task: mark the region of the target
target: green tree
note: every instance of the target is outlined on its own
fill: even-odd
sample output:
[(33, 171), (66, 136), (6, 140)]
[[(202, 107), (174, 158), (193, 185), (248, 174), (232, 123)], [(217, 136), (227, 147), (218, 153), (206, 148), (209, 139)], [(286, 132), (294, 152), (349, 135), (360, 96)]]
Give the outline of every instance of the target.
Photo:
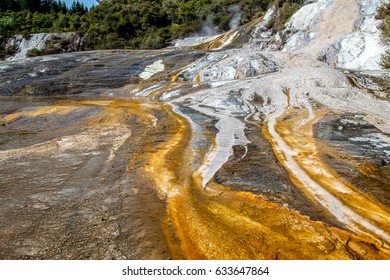
[(72, 14), (78, 14), (80, 16), (86, 14), (88, 12), (88, 8), (81, 3), (78, 0), (74, 2), (69, 10), (69, 12)]
[(65, 30), (68, 26), (68, 19), (66, 15), (67, 14), (62, 14), (61, 11), (58, 15), (57, 19), (54, 22), (52, 28), (52, 30), (56, 32), (65, 31)]
[(21, 7), (19, 2), (15, 0), (1, 0), (0, 5), (0, 14), (1, 12), (12, 11), (20, 11)]

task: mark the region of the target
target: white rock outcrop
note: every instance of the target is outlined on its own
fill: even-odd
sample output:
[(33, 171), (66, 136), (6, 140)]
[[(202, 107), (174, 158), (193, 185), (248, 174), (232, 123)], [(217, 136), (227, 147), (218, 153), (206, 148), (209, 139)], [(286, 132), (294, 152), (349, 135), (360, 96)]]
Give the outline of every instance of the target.
[(45, 48), (46, 42), (46, 41), (50, 35), (51, 34), (45, 33), (40, 33), (36, 34), (32, 34), (27, 36), (20, 35), (16, 35), (11, 38), (7, 43), (7, 47), (13, 46), (16, 47), (17, 51), (15, 55), (12, 57), (8, 59), (10, 60), (16, 60), (26, 58), (27, 56), (28, 51), (33, 49), (37, 49), (41, 51)]
[(326, 61), (337, 67), (353, 70), (378, 70), (381, 68), (379, 64), (381, 57), (385, 51), (385, 47), (381, 42), (379, 26), (381, 22), (375, 18), (379, 8), (386, 0), (348, 0), (344, 1), (336, 0), (318, 0), (304, 6), (295, 13), (288, 22), (284, 31), (284, 35), (288, 37), (282, 51), (291, 52), (301, 50), (302, 48), (309, 47), (306, 51), (323, 58)]
[[(16, 60), (25, 59), (29, 50), (36, 49), (43, 51), (47, 50), (48, 46), (48, 42), (51, 41), (53, 46), (49, 46), (57, 48), (53, 53), (59, 53), (63, 52), (76, 51), (81, 44), (81, 37), (77, 33), (71, 32), (65, 32), (63, 33), (42, 33), (30, 34), (25, 36), (21, 35), (15, 35), (10, 38), (6, 43), (5, 47), (13, 47), (16, 49), (16, 53), (11, 57), (7, 59), (11, 61)], [(54, 46), (57, 44), (62, 42), (67, 42), (65, 49), (60, 43), (59, 46)]]
[(286, 24), (286, 27), (284, 33), (291, 34), (287, 40), (283, 49), (285, 51), (293, 51), (298, 49), (304, 46), (310, 42), (315, 36), (313, 29), (316, 23), (320, 21), (322, 13), (334, 0), (318, 0), (304, 6), (296, 12)]
[(378, 28), (380, 21), (375, 18), (378, 8), (386, 1), (382, 0), (362, 0), (360, 8), (361, 18), (356, 25), (355, 31), (343, 39), (339, 44), (339, 51), (337, 59), (337, 67), (355, 70), (377, 70), (381, 69), (379, 64), (381, 57), (385, 51), (385, 46), (381, 43), (380, 32)]

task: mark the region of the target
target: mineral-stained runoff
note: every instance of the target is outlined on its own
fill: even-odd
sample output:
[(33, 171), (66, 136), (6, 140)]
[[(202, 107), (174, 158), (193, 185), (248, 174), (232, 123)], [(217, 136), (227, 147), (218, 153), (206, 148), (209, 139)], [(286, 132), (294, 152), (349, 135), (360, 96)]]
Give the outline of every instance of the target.
[[(15, 92), (14, 97), (1, 97), (1, 179), (1, 255), (3, 259), (13, 258), (74, 259), (97, 258), (156, 259), (176, 258), (237, 259), (347, 259), (352, 258), (385, 259), (389, 257), (388, 164), (388, 136), (364, 120), (364, 114), (337, 114), (306, 95), (294, 95), (292, 88), (277, 88), (274, 97), (266, 77), (210, 84), (182, 81), (172, 83), (159, 79), (154, 83), (132, 83), (116, 89), (102, 89), (101, 95), (53, 96), (26, 96), (18, 86), (21, 79), (3, 83), (2, 87)], [(42, 90), (51, 79), (60, 80), (67, 88), (71, 82), (58, 66), (51, 75), (52, 66), (68, 58), (60, 58), (55, 62), (32, 61), (20, 67), (27, 72), (41, 66), (49, 69), (47, 75), (29, 82), (31, 91)], [(73, 72), (78, 73), (78, 67), (88, 68), (92, 82), (83, 85), (85, 93), (95, 86), (94, 78), (97, 62), (78, 66), (76, 60)], [(128, 56), (131, 64), (133, 54), (118, 52), (104, 54), (97, 52), (87, 55), (104, 61), (107, 56), (117, 60)], [(279, 75), (292, 86), (295, 78), (289, 81), (285, 74), (271, 72), (269, 77), (276, 81)], [(148, 96), (138, 95), (149, 88)], [(143, 69), (129, 75), (137, 76)]]
[[(390, 259), (390, 100), (382, 88), (387, 88), (386, 79), (375, 79), (386, 85), (374, 88), (367, 73), (344, 72), (316, 59), (323, 40), (332, 41), (331, 34), (320, 36), (296, 51), (268, 52), (256, 50), (256, 40), (250, 40), (239, 49), (219, 49), (242, 37), (240, 29), (215, 38), (206, 48), (218, 48), (214, 51), (168, 49), (156, 51), (99, 51), (58, 55), (18, 61), (3, 62), (0, 68), (0, 259)], [(328, 30), (324, 21), (314, 20), (313, 28), (316, 32)], [(348, 28), (339, 28), (337, 38), (348, 33)], [(338, 10), (328, 1), (318, 1), (331, 6), (334, 17)]]

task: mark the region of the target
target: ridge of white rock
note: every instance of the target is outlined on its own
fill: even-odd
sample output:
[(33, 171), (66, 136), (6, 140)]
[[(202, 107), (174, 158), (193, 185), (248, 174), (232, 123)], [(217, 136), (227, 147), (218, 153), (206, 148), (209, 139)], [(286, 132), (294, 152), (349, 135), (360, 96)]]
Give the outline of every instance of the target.
[[(203, 114), (214, 118), (218, 120), (215, 126), (218, 130), (215, 141), (215, 145), (207, 154), (203, 162), (198, 171), (202, 176), (202, 184), (204, 188), (217, 172), (228, 160), (233, 153), (233, 146), (237, 145), (242, 146), (246, 149), (246, 145), (250, 143), (246, 136), (244, 131), (246, 126), (238, 117), (247, 115), (251, 113), (251, 109), (245, 103), (241, 98), (240, 90), (235, 83), (226, 84), (223, 91), (216, 88), (196, 92), (190, 96), (180, 97), (174, 102), (181, 102), (185, 100), (191, 108)], [(227, 88), (231, 88), (230, 92)]]

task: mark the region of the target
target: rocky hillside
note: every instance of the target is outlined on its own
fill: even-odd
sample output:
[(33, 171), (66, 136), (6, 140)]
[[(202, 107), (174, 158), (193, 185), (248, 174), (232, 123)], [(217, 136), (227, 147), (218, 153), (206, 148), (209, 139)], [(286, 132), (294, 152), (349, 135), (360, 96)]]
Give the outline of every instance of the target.
[[(315, 45), (317, 49), (313, 50), (317, 58), (340, 68), (355, 70), (381, 70), (380, 60), (385, 53), (385, 40), (381, 40), (381, 32), (380, 27), (383, 21), (377, 18), (379, 8), (385, 4), (384, 0), (361, 1), (360, 5), (347, 2), (339, 2), (330, 0), (297, 1), (291, 8), (284, 3), (271, 5), (262, 17), (254, 20), (238, 29), (234, 29), (225, 34), (216, 34), (217, 30), (211, 21), (202, 27), (209, 30), (195, 34), (184, 40), (178, 40), (174, 42), (176, 47), (194, 46), (198, 44), (197, 48), (210, 49), (236, 47), (249, 42), (258, 49), (269, 50), (295, 51), (306, 47)], [(43, 33), (25, 36), (17, 35), (10, 38), (4, 44), (4, 48), (16, 52), (12, 59), (25, 58), (28, 52), (35, 49), (39, 52), (30, 52), (31, 55), (51, 54), (78, 50), (82, 50), (86, 44), (86, 35), (71, 33), (65, 33), (47, 34)], [(242, 15), (239, 6), (234, 6), (236, 18), (230, 16), (230, 21), (237, 21), (232, 27), (237, 27)], [(330, 10), (331, 4), (337, 6), (337, 11)], [(296, 11), (291, 17), (286, 10)], [(298, 6), (304, 6), (297, 11)], [(325, 21), (327, 25), (320, 25)]]

